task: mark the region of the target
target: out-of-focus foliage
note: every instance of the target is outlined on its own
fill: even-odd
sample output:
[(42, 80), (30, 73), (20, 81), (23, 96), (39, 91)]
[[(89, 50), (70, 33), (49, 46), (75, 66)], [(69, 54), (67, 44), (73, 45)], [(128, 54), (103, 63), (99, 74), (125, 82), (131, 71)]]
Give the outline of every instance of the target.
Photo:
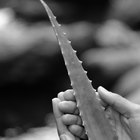
[(140, 43), (139, 39), (140, 39), (139, 29), (140, 21), (139, 17), (140, 9), (139, 0), (121, 0), (117, 1), (112, 1), (111, 7), (110, 7), (107, 20), (102, 24), (101, 23), (99, 27), (97, 30), (95, 37), (94, 37), (97, 43), (100, 47), (97, 49), (91, 49), (86, 52), (83, 56), (83, 57), (89, 66), (90, 67), (94, 67), (98, 65), (102, 70), (106, 78), (111, 79), (115, 79), (115, 81), (112, 86), (111, 89), (131, 100), (137, 103), (140, 103), (139, 96), (140, 98), (139, 83), (139, 71), (140, 54), (139, 56), (140, 51), (139, 47)]
[(139, 15), (140, 11), (140, 1), (138, 0), (112, 0), (111, 3), (110, 10), (108, 11), (110, 11), (108, 15), (108, 17), (118, 19), (116, 20), (120, 20), (132, 26), (134, 26), (138, 23), (139, 24), (140, 19)]
[(140, 42), (139, 40), (140, 36), (138, 31), (134, 31), (131, 29), (125, 24), (117, 20), (108, 20), (105, 24), (101, 25), (97, 31), (97, 33), (95, 37), (98, 45), (100, 46), (100, 48), (94, 49), (90, 49), (83, 54), (83, 59), (88, 66), (91, 67), (100, 67), (100, 68), (106, 77), (106, 78), (111, 79), (116, 79), (116, 80), (112, 88), (113, 89), (114, 87), (114, 92), (116, 92), (124, 96), (130, 100), (137, 103), (140, 103), (140, 95), (139, 90), (140, 82), (140, 67), (140, 47), (139, 49)]

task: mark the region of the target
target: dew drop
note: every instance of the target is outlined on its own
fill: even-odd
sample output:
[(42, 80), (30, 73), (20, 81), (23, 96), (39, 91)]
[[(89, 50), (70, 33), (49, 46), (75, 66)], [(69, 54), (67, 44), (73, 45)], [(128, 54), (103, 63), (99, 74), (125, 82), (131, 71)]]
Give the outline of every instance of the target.
[(80, 107), (80, 103), (78, 101), (77, 103), (77, 107), (79, 108)]
[(51, 18), (51, 16), (49, 15), (50, 20)]
[(71, 86), (73, 86), (73, 82), (71, 82)]
[(83, 71), (85, 72), (86, 75), (87, 73), (87, 71)]
[(89, 80), (90, 83), (92, 83), (92, 80)]
[(71, 44), (71, 41), (68, 40), (68, 43)]
[(79, 115), (82, 116), (82, 113), (81, 110)]
[(68, 74), (70, 77), (70, 72), (68, 70)]
[[(59, 40), (59, 45), (61, 45), (61, 42)], [(62, 54), (63, 54), (63, 53), (62, 52)]]
[[(68, 65), (66, 61), (65, 62), (66, 67)], [(68, 73), (69, 73), (69, 72), (68, 71)]]
[(105, 107), (101, 106), (102, 110), (105, 110)]
[(82, 125), (85, 126), (85, 122), (83, 120)]

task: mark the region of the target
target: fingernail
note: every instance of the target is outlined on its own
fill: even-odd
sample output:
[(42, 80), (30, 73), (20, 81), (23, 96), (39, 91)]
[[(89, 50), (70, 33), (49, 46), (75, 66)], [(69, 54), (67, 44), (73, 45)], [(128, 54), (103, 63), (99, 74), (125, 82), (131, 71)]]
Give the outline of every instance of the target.
[(64, 99), (64, 92), (60, 92), (58, 95), (58, 97), (62, 102)]
[(52, 101), (53, 103), (55, 100), (55, 98), (53, 98)]
[(109, 91), (104, 88), (105, 87), (100, 86), (98, 89), (103, 92), (107, 92)]

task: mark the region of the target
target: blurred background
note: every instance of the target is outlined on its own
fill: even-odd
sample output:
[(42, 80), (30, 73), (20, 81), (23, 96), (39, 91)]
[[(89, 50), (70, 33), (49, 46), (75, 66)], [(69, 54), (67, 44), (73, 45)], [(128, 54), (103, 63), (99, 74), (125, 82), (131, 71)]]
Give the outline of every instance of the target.
[[(51, 102), (52, 98), (56, 97), (58, 92), (71, 88), (69, 79), (58, 44), (47, 15), (39, 0), (1, 0), (0, 3), (0, 139), (5, 140), (42, 140), (47, 139), (56, 140), (58, 139), (52, 111), (52, 107)], [(104, 1), (100, 0), (85, 0), (87, 1), (73, 0), (45, 0), (57, 18), (58, 22), (62, 24), (64, 29), (72, 43), (73, 48), (77, 50), (79, 59), (83, 61), (83, 66), (88, 72), (88, 76), (92, 81), (93, 86), (95, 89), (100, 85), (127, 98), (136, 103), (140, 103), (140, 30), (140, 0), (108, 0)]]

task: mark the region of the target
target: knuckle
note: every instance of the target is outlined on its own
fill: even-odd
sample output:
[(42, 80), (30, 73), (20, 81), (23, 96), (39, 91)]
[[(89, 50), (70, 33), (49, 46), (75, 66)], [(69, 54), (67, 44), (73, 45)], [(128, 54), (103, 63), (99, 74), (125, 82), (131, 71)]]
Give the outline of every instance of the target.
[(59, 103), (59, 107), (63, 112), (68, 113), (74, 113), (76, 107), (76, 103), (71, 101), (63, 101)]
[(63, 98), (64, 92), (59, 92), (57, 97), (61, 100), (64, 100), (64, 96)]
[(66, 114), (62, 116), (62, 120), (65, 122), (67, 122), (69, 120), (69, 116), (70, 115)]
[(71, 101), (75, 101), (75, 98), (73, 94), (75, 92), (71, 89), (67, 90), (64, 94), (64, 96), (65, 100)]
[(68, 92), (68, 93), (72, 93), (73, 91), (73, 89), (69, 89), (65, 91), (65, 93)]

